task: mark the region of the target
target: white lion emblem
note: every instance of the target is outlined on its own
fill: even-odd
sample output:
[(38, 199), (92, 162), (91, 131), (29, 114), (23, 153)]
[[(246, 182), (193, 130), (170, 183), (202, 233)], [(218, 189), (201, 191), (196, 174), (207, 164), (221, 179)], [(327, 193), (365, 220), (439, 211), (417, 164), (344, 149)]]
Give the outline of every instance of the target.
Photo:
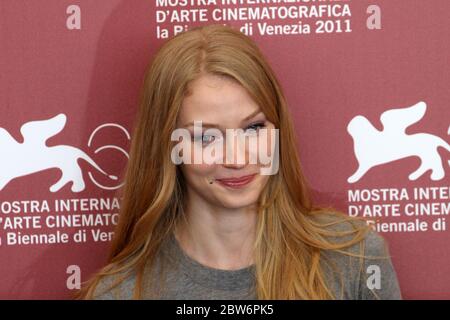
[(427, 107), (425, 102), (420, 102), (410, 107), (390, 110), (383, 112), (380, 118), (383, 125), (383, 130), (379, 131), (372, 125), (368, 119), (363, 116), (359, 115), (353, 118), (347, 126), (347, 130), (352, 137), (354, 142), (354, 152), (358, 162), (359, 166), (355, 173), (348, 178), (348, 183), (353, 183), (361, 179), (366, 172), (375, 166), (412, 156), (416, 156), (420, 158), (421, 164), (419, 168), (408, 176), (410, 180), (415, 180), (429, 170), (431, 170), (431, 180), (440, 180), (444, 178), (445, 174), (441, 158), (437, 150), (438, 146), (450, 151), (450, 147), (448, 143), (439, 137), (428, 133), (406, 134), (405, 131), (407, 127), (419, 121), (424, 115)]
[(33, 121), (23, 124), (20, 131), (24, 139), (23, 143), (17, 142), (4, 128), (0, 128), (0, 150), (2, 150), (2, 155), (0, 158), (0, 191), (13, 179), (48, 169), (57, 168), (61, 170), (62, 175), (58, 182), (49, 187), (51, 192), (56, 192), (68, 183), (72, 182), (71, 190), (74, 192), (79, 192), (85, 189), (85, 185), (81, 169), (77, 162), (80, 158), (85, 160), (96, 169), (110, 178), (114, 180), (118, 179), (116, 176), (107, 174), (84, 152), (78, 148), (66, 145), (59, 145), (50, 147), (46, 146), (46, 140), (62, 131), (66, 123), (66, 117), (63, 113), (52, 118), (40, 121)]

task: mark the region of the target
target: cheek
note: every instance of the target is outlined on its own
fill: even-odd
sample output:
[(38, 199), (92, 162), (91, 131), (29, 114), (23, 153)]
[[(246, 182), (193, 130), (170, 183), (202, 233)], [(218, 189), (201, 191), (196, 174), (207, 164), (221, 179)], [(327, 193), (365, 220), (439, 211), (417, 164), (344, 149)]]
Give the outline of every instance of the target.
[(209, 176), (213, 174), (215, 169), (215, 165), (201, 164), (187, 164), (183, 165), (181, 170), (187, 179), (190, 180), (197, 178), (204, 178)]
[(267, 126), (267, 133), (262, 140), (263, 140), (263, 145), (265, 142), (265, 148), (270, 151), (269, 152), (274, 148), (274, 144), (276, 140), (276, 136), (278, 131), (275, 128), (273, 124)]
[(259, 191), (263, 191), (261, 190), (266, 186), (269, 181), (269, 179), (272, 177), (269, 175), (259, 175), (259, 184), (258, 182)]

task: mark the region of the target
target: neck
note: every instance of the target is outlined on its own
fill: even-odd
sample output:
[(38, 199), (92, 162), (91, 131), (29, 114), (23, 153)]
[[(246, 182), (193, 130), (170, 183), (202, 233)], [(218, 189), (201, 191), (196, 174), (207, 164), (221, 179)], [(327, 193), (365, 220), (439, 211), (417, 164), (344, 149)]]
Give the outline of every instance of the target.
[(175, 230), (175, 236), (183, 250), (189, 256), (193, 259), (202, 264), (212, 268), (227, 270), (232, 270), (241, 269), (250, 266), (253, 262), (253, 246), (255, 239), (255, 234), (257, 219), (256, 209), (249, 207), (234, 209), (212, 206), (208, 203), (204, 201), (189, 198), (185, 210), (185, 216), (179, 222)]

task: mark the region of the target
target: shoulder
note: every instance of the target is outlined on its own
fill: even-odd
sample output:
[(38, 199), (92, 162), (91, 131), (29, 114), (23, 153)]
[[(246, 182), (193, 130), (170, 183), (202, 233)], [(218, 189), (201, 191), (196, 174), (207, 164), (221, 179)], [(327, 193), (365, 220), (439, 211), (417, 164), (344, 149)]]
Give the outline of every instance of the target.
[[(95, 288), (92, 299), (97, 300), (125, 300), (132, 299), (135, 285), (135, 278), (134, 274), (126, 276), (124, 273), (118, 273), (120, 274), (109, 275), (102, 277)], [(115, 286), (115, 283), (119, 281), (120, 283)]]
[[(164, 275), (170, 274), (173, 277), (177, 277), (180, 275), (179, 270), (173, 270), (173, 262), (169, 251), (171, 247), (167, 238), (161, 246), (153, 260), (144, 257), (145, 262), (140, 279), (141, 279), (140, 285), (141, 289), (140, 295), (142, 299), (151, 299), (155, 298), (155, 290), (158, 290)], [(134, 293), (137, 283), (137, 278), (138, 270), (136, 266), (131, 266), (130, 268), (113, 274), (102, 277), (95, 288), (92, 299), (99, 300), (129, 300), (134, 299)], [(127, 261), (132, 258), (130, 256)]]
[(358, 252), (357, 250), (358, 246), (363, 246), (367, 252), (383, 254), (388, 254), (388, 250), (387, 243), (383, 236), (382, 236), (369, 227), (364, 220), (350, 217), (342, 213), (329, 211), (331, 212), (320, 212), (312, 215), (312, 221), (314, 221), (316, 226), (319, 226), (322, 231), (324, 236), (332, 243), (337, 244), (344, 244), (353, 239), (356, 235), (360, 234), (360, 240), (348, 248), (350, 252)]
[(396, 273), (391, 260), (388, 243), (384, 237), (366, 225), (365, 221), (358, 219), (353, 219), (343, 214), (325, 213), (319, 213), (315, 219), (325, 226), (323, 228), (331, 234), (327, 239), (334, 244), (338, 243), (343, 244), (352, 240), (360, 229), (361, 235), (360, 240), (355, 242), (344, 248), (337, 250), (323, 250), (323, 256), (327, 263), (325, 267), (332, 276), (330, 281), (333, 282), (335, 293), (345, 299), (401, 299), (401, 295)]

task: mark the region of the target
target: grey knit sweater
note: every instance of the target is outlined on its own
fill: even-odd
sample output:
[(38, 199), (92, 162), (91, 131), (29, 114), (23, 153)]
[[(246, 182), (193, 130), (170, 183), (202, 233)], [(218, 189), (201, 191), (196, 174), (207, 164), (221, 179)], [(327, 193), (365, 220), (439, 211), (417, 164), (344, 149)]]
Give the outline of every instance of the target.
[[(238, 270), (223, 270), (211, 268), (203, 265), (194, 260), (185, 253), (173, 234), (163, 243), (155, 265), (144, 272), (143, 299), (212, 299), (216, 300), (227, 299), (256, 299), (255, 292), (254, 265)], [(330, 260), (337, 269), (324, 266), (327, 282), (332, 291), (337, 299), (353, 300), (364, 299), (401, 299), (401, 294), (396, 274), (389, 256), (389, 251), (384, 239), (372, 230), (364, 240), (365, 249), (365, 255), (372, 256), (388, 256), (383, 259), (365, 259), (361, 266), (359, 258), (332, 251), (323, 252), (323, 256)], [(115, 278), (111, 276), (103, 278), (95, 290), (94, 299), (132, 299), (136, 279), (133, 273), (114, 289), (108, 289)], [(359, 245), (355, 245), (350, 251), (359, 254)], [(335, 270), (341, 270), (342, 279)]]

